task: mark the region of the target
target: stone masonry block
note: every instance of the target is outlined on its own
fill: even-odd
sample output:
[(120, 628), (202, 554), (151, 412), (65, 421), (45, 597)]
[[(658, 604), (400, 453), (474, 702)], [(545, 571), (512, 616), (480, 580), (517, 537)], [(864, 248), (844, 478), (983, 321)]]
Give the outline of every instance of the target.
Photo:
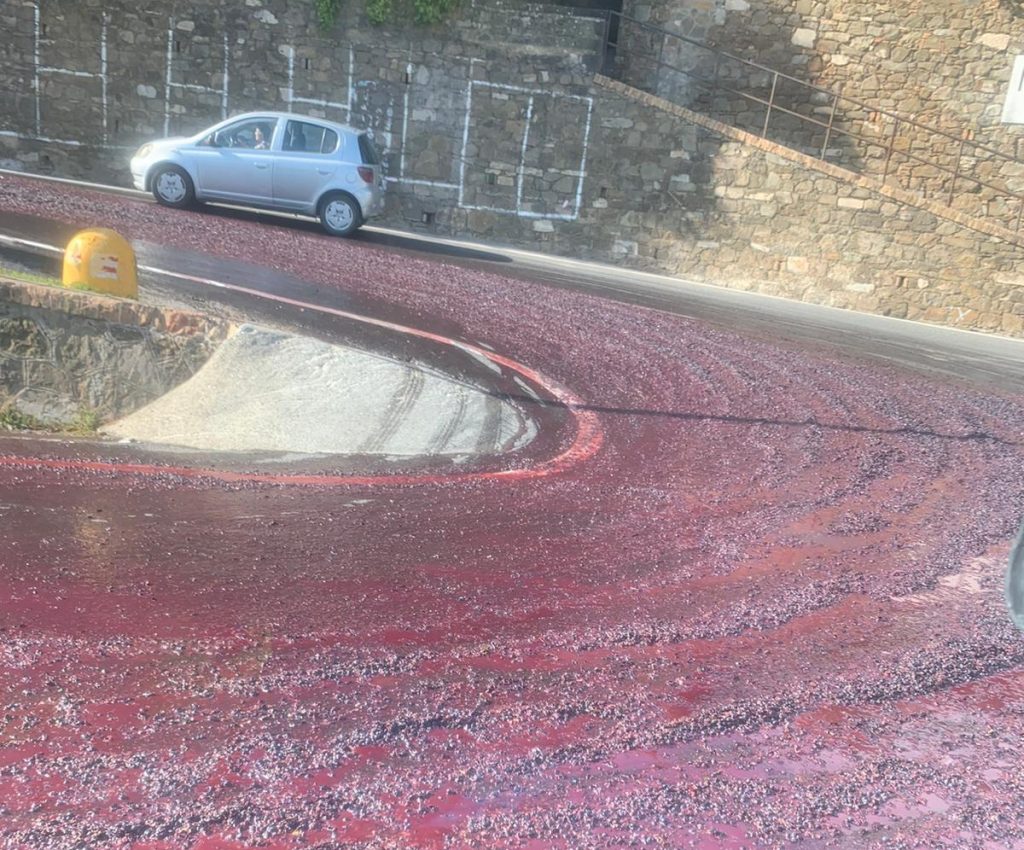
[(806, 48), (813, 48), (816, 40), (816, 33), (813, 29), (805, 28), (797, 28), (794, 32), (791, 38), (791, 43), (796, 46)]

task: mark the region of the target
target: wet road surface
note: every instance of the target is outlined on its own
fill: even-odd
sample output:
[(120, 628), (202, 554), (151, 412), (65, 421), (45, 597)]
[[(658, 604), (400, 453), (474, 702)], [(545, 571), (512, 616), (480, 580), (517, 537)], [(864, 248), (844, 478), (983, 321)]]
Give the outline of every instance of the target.
[[(1024, 395), (1009, 344), (1005, 373), (975, 353), (939, 334), (922, 361), (896, 365), (913, 338), (843, 336), (838, 349), (794, 319), (773, 338), (770, 319), (677, 300), (669, 312), (532, 280), (531, 268), (505, 274), (481, 257), (423, 256), (239, 215), (179, 213), (119, 197), (0, 178), (0, 209), (51, 219), (51, 228), (109, 225), (200, 274), (219, 270), (303, 299), (386, 317), (493, 349), (571, 390), (600, 427), (600, 450), (537, 476), (456, 476), (446, 469), (414, 470), (416, 477), (307, 486), (181, 477), (148, 456), (146, 474), (76, 463), (101, 456), (131, 462), (131, 448), (6, 438), (0, 448), (0, 847), (269, 848), (1021, 848), (1024, 817), (1024, 643), (1001, 598), (1006, 558), (1024, 506)], [(181, 297), (216, 298), (324, 336), (347, 332), (339, 319), (182, 286)], [(567, 424), (544, 450), (553, 457), (575, 439)], [(539, 456), (509, 460), (505, 471), (544, 463)], [(13, 462), (45, 457), (50, 467)]]

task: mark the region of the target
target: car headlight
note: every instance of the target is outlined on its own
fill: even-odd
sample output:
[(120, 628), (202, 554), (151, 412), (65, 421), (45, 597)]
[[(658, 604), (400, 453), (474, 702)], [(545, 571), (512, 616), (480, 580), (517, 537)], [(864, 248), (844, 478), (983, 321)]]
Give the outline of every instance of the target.
[(148, 156), (152, 150), (152, 144), (147, 143), (140, 147), (136, 153), (134, 158), (143, 158)]

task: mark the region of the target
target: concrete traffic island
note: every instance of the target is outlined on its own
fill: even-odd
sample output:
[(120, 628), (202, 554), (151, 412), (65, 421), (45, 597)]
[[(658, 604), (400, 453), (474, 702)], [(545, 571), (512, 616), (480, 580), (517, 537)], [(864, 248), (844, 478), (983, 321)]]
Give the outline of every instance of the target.
[(118, 418), (147, 404), (194, 374), (230, 333), (230, 323), (196, 313), (144, 305), (132, 300), (20, 281), (0, 276), (0, 413), (53, 430), (63, 430), (84, 417), (97, 422)]
[(387, 456), (492, 455), (524, 447), (538, 432), (532, 417), (506, 397), (441, 372), (423, 363), (409, 362), (252, 325), (243, 325), (216, 350), (208, 362), (191, 378), (143, 408), (102, 429), (109, 437), (208, 451), (383, 455)]
[(390, 458), (443, 457), (454, 461), (520, 450), (534, 439), (539, 429), (525, 406), (537, 400), (503, 378), (498, 367), (454, 349), (439, 357), (437, 346), (420, 349), (396, 338), (397, 356), (378, 345), (371, 350), (331, 343), (248, 324), (239, 325), (202, 314), (143, 305), (135, 301), (0, 278), (0, 410), (8, 427), (91, 433), (149, 448), (257, 455), (291, 461), (300, 456), (354, 455)]

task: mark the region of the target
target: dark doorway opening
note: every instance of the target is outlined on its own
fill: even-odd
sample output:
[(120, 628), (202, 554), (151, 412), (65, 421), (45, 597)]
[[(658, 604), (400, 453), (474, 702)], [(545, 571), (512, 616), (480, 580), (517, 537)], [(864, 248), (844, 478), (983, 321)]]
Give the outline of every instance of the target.
[(597, 17), (605, 18), (608, 22), (605, 32), (605, 42), (601, 48), (605, 56), (606, 67), (617, 44), (623, 0), (549, 0), (552, 4), (564, 7), (568, 10)]

